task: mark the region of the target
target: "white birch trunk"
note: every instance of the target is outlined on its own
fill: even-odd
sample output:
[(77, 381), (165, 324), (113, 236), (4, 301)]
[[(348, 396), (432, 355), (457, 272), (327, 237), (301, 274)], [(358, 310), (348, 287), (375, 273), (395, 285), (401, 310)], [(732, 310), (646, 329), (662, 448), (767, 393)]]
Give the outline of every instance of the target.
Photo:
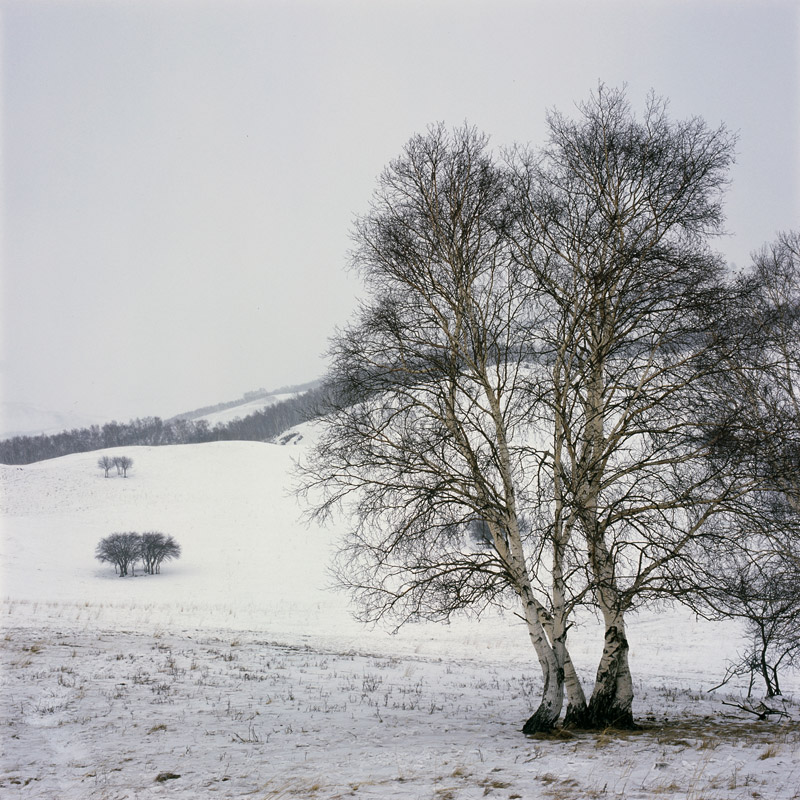
[(538, 605), (529, 588), (522, 591), (520, 596), (530, 639), (536, 653), (542, 671), (543, 683), (542, 695), (539, 707), (523, 726), (523, 733), (528, 735), (551, 730), (560, 719), (564, 698), (564, 672), (559, 666), (554, 648), (550, 645), (543, 626), (539, 620)]
[(497, 397), (487, 384), (486, 393), (494, 423), (499, 459), (499, 469), (503, 485), (508, 514), (506, 529), (508, 547), (505, 556), (508, 560), (522, 605), (528, 632), (542, 670), (543, 680), (542, 698), (538, 710), (524, 723), (523, 732), (529, 734), (552, 729), (560, 718), (564, 697), (564, 671), (546, 632), (541, 620), (546, 611), (535, 598), (528, 572), (519, 524), (512, 473), (511, 460), (499, 403)]
[[(567, 591), (563, 570), (565, 553), (572, 531), (572, 523), (564, 519), (564, 509), (562, 475), (562, 453), (564, 445), (564, 419), (560, 410), (564, 395), (556, 401), (557, 412), (555, 417), (553, 451), (554, 509), (553, 540), (552, 593), (553, 611), (551, 639), (559, 668), (562, 672), (567, 699), (567, 707), (564, 720), (564, 726), (582, 727), (585, 721), (587, 706), (584, 692), (566, 645), (568, 618), (566, 607)], [(557, 362), (554, 372), (554, 384), (558, 391), (562, 391), (561, 366)]]
[[(498, 400), (487, 381), (484, 385), (494, 425), (499, 456), (499, 470), (503, 484), (505, 514), (501, 524), (497, 519), (487, 519), (494, 546), (510, 573), (514, 587), (520, 599), (528, 633), (542, 671), (543, 685), (540, 705), (523, 727), (523, 732), (527, 734), (551, 730), (557, 722), (562, 711), (564, 690), (563, 673), (559, 668), (555, 655), (540, 618), (541, 613), (545, 611), (535, 597), (528, 573), (520, 532), (515, 497), (510, 456)], [(471, 464), (476, 477), (480, 475), (471, 453), (470, 446), (456, 422), (454, 388), (449, 398), (447, 425), (467, 462)], [(479, 479), (475, 484), (480, 495), (486, 495), (483, 499), (488, 501), (488, 494)]]
[[(614, 727), (629, 728), (634, 726), (632, 708), (634, 694), (628, 659), (629, 648), (626, 635), (623, 610), (616, 584), (613, 560), (608, 550), (598, 516), (598, 503), (604, 468), (604, 408), (603, 401), (604, 379), (601, 360), (599, 356), (593, 367), (585, 401), (586, 438), (583, 464), (586, 474), (580, 513), (586, 534), (588, 557), (595, 582), (595, 596), (604, 619), (605, 629), (604, 646), (587, 712), (588, 721), (594, 727)], [(594, 341), (599, 341), (602, 335), (596, 329), (593, 334)]]
[(588, 707), (588, 717), (593, 727), (635, 728), (632, 709), (634, 694), (628, 659), (629, 650), (623, 614), (612, 609), (602, 608), (605, 625), (605, 636), (603, 652), (598, 666), (594, 688)]

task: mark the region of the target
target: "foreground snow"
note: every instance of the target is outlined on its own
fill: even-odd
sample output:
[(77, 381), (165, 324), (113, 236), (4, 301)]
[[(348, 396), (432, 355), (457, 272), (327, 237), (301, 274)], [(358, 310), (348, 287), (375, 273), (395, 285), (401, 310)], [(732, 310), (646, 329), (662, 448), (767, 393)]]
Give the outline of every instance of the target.
[[(4, 796), (97, 798), (150, 797), (324, 797), (401, 798), (560, 797), (684, 798), (795, 797), (800, 778), (796, 733), (786, 724), (740, 722), (723, 715), (711, 722), (701, 715), (718, 711), (707, 700), (697, 706), (695, 694), (665, 686), (643, 688), (638, 707), (648, 727), (632, 734), (579, 735), (561, 740), (528, 740), (519, 734), (521, 710), (534, 703), (539, 679), (527, 666), (484, 659), (379, 656), (276, 644), (251, 634), (245, 637), (183, 636), (88, 631), (64, 633), (9, 629), (4, 644), (4, 715), (7, 746), (0, 783)], [(158, 782), (165, 772), (179, 777)]]
[[(705, 693), (718, 682), (738, 646), (737, 626), (706, 624), (679, 610), (643, 615), (631, 625), (632, 665), (637, 683), (636, 715), (646, 726), (641, 732), (530, 741), (518, 732), (539, 691), (539, 674), (523, 629), (511, 614), (438, 626), (412, 625), (393, 636), (383, 629), (366, 630), (350, 617), (345, 597), (327, 591), (326, 564), (335, 532), (304, 526), (288, 489), (292, 460), (300, 448), (251, 443), (230, 443), (108, 451), (135, 459), (130, 478), (103, 478), (94, 452), (23, 467), (2, 467), (2, 710), (6, 745), (0, 772), (2, 797), (335, 797), (414, 798), (531, 797), (800, 798), (800, 753), (796, 706), (780, 722), (758, 723), (721, 702), (734, 696)], [(93, 559), (94, 546), (105, 534), (128, 530), (158, 530), (173, 535), (184, 548), (182, 560), (164, 565), (162, 575), (120, 579)], [(576, 662), (588, 684), (599, 650), (601, 633), (593, 619), (584, 619), (572, 637)], [(797, 680), (786, 678), (787, 689), (797, 691)], [(156, 781), (162, 772), (181, 776)]]

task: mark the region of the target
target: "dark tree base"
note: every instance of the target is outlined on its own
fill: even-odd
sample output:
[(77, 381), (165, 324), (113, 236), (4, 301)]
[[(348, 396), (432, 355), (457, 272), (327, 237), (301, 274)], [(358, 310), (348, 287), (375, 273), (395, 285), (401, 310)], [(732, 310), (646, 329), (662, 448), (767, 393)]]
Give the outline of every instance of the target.
[(579, 707), (568, 705), (562, 725), (565, 729), (585, 729), (590, 727), (588, 709), (585, 705)]
[(526, 722), (522, 729), (523, 734), (530, 735), (549, 732), (553, 730), (557, 721), (549, 710), (540, 707)]
[(586, 728), (601, 730), (607, 728), (613, 728), (621, 730), (636, 730), (640, 727), (635, 723), (631, 709), (627, 708), (621, 708), (612, 703), (610, 704), (590, 702), (585, 716)]

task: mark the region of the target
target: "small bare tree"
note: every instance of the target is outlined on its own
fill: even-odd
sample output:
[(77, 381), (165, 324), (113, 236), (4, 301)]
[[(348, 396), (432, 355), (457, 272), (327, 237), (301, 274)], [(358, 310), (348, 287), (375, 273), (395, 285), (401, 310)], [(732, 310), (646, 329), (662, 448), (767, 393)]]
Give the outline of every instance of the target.
[(114, 465), (114, 460), (107, 455), (102, 455), (97, 463), (99, 467), (104, 470), (104, 477), (108, 479), (110, 470)]
[(152, 574), (159, 574), (162, 562), (179, 558), (181, 554), (180, 545), (169, 535), (158, 532), (144, 532), (140, 538), (140, 556), (143, 563), (145, 573)]
[(740, 675), (749, 676), (748, 697), (752, 694), (753, 686), (757, 676), (763, 680), (767, 698), (781, 694), (779, 671), (800, 664), (800, 552), (781, 550), (763, 553), (740, 553), (739, 558), (731, 558), (718, 566), (714, 605), (726, 617), (744, 620), (746, 645), (738, 660), (730, 665), (720, 686), (726, 684), (732, 677)]
[(741, 276), (739, 301), (735, 316), (725, 332), (730, 350), (725, 374), (730, 384), (731, 422), (721, 433), (717, 444), (724, 458), (733, 452), (739, 469), (761, 483), (764, 489), (750, 497), (751, 516), (741, 515), (731, 523), (738, 536), (739, 546), (725, 558), (710, 566), (710, 606), (720, 614), (744, 620), (747, 644), (739, 661), (731, 665), (723, 683), (735, 675), (750, 675), (750, 690), (757, 675), (764, 680), (767, 697), (780, 694), (779, 669), (800, 664), (800, 232), (787, 232), (754, 254), (751, 269)]
[(133, 458), (125, 456), (114, 457), (113, 462), (114, 466), (116, 466), (118, 474), (122, 474), (126, 479), (127, 475), (127, 471), (133, 466)]
[(95, 557), (102, 562), (112, 563), (118, 575), (123, 578), (128, 575), (129, 568), (135, 576), (135, 563), (140, 558), (141, 538), (137, 533), (128, 532), (124, 533), (114, 533), (102, 539), (96, 546)]

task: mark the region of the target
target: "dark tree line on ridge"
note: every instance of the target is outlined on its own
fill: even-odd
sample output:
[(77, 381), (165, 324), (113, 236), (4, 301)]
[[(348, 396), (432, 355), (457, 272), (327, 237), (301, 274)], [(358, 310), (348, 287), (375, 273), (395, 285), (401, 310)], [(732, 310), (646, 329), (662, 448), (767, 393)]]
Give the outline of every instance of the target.
[(176, 418), (166, 421), (156, 417), (137, 418), (125, 423), (114, 421), (103, 425), (35, 436), (19, 436), (0, 441), (0, 464), (26, 464), (71, 454), (124, 446), (151, 446), (198, 443), (234, 440), (269, 441), (289, 428), (315, 417), (323, 389), (316, 388), (266, 407), (245, 417), (212, 426), (204, 420), (191, 420)]

